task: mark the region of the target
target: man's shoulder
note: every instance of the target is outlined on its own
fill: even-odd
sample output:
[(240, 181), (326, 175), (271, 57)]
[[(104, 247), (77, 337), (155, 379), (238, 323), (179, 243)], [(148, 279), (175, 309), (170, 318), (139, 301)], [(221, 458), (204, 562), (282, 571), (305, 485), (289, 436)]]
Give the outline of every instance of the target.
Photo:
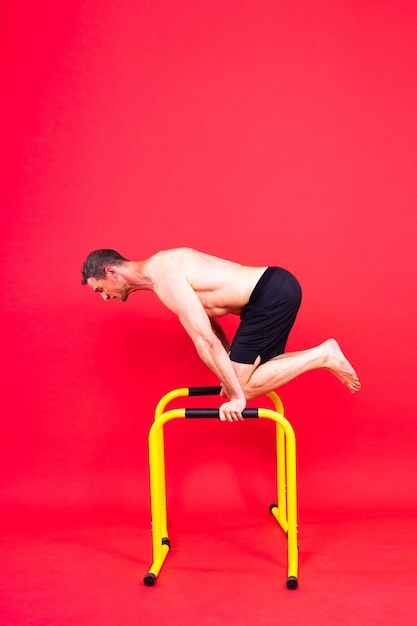
[(179, 247), (168, 249), (160, 250), (147, 259), (145, 263), (146, 273), (155, 278), (161, 277), (166, 274), (176, 275), (178, 278), (182, 275), (187, 275), (189, 266), (198, 266), (198, 258), (201, 258), (201, 253), (191, 248), (185, 247)]
[(160, 250), (151, 256), (149, 260), (153, 259), (160, 260), (179, 258), (190, 255), (192, 256), (205, 254), (193, 248), (182, 246), (184, 247), (179, 247)]

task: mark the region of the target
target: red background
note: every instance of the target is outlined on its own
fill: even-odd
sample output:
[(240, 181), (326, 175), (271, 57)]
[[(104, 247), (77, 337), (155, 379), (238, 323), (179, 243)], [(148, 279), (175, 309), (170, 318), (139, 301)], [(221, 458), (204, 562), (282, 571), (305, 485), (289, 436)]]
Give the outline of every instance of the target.
[[(16, 1), (2, 3), (1, 16), (2, 247), (3, 413), (0, 457), (3, 522), (11, 546), (17, 527), (24, 536), (73, 520), (126, 520), (141, 532), (125, 548), (141, 560), (134, 572), (140, 577), (150, 562), (147, 436), (156, 402), (169, 388), (217, 383), (199, 359), (180, 324), (150, 293), (134, 294), (126, 304), (105, 303), (80, 284), (80, 267), (89, 250), (108, 246), (137, 261), (160, 249), (185, 245), (247, 264), (279, 264), (295, 272), (303, 286), (303, 304), (287, 348), (303, 349), (334, 335), (359, 373), (364, 389), (353, 397), (327, 372), (313, 372), (289, 384), (281, 394), (298, 439), (300, 528), (319, 556), (327, 523), (356, 520), (355, 532), (347, 534), (340, 567), (330, 575), (338, 581), (349, 555), (360, 537), (387, 530), (374, 549), (375, 558), (392, 546), (382, 567), (388, 578), (416, 583), (410, 552), (416, 544), (404, 529), (416, 513), (415, 334), (417, 265), (415, 259), (416, 85), (416, 4), (410, 0), (301, 1), (292, 6), (280, 1), (80, 1), (63, 3)], [(171, 424), (166, 438), (171, 510), (181, 531), (212, 518), (210, 552), (218, 534), (259, 512), (273, 500), (273, 447), (270, 423), (225, 424)], [(10, 547), (5, 616), (13, 623), (22, 623), (45, 602), (40, 582), (37, 602), (23, 602), (33, 580), (21, 576), (18, 554)], [(317, 579), (318, 563), (304, 556), (299, 576), (307, 588)], [(411, 603), (397, 598), (393, 617), (404, 619)], [(56, 614), (57, 623), (74, 622), (72, 614)], [(372, 606), (384, 607), (390, 595), (383, 592)], [(342, 604), (353, 621), (355, 608), (345, 599)], [(238, 320), (229, 319), (224, 324), (231, 334)], [(389, 542), (403, 528), (401, 544)], [(108, 623), (94, 615), (84, 623)], [(112, 623), (131, 623), (119, 613)], [(247, 606), (248, 623), (257, 621)], [(357, 575), (375, 576), (366, 567)], [(325, 622), (318, 606), (315, 619)], [(50, 623), (42, 612), (39, 623)]]

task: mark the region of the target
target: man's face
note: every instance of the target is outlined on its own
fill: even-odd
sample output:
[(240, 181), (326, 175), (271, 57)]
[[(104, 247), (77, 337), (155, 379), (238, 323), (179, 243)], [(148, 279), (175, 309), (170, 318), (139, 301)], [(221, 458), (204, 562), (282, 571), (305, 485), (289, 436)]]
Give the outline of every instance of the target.
[(124, 280), (117, 274), (107, 274), (105, 279), (99, 279), (89, 278), (87, 282), (91, 289), (92, 288), (95, 293), (99, 293), (104, 300), (108, 300), (115, 299), (124, 302), (128, 299), (129, 292), (128, 288)]

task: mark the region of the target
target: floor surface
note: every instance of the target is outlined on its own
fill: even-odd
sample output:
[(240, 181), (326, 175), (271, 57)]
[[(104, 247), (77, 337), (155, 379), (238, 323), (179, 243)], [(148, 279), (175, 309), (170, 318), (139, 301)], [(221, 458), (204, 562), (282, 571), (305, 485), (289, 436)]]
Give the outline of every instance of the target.
[(142, 580), (151, 563), (151, 534), (143, 521), (102, 515), (102, 520), (58, 517), (54, 519), (26, 514), (4, 524), (2, 541), (0, 603), (1, 625), (62, 626), (128, 626), (149, 623), (182, 626), (194, 624), (270, 625), (371, 626), (395, 625), (412, 626), (417, 616), (416, 519), (411, 512), (394, 516), (375, 511), (353, 517), (345, 513), (304, 512), (300, 520), (300, 557), (299, 588), (295, 591), (286, 590), (286, 538), (267, 509), (235, 517), (231, 511), (188, 519), (171, 519), (170, 524), (171, 551), (153, 588), (145, 587)]

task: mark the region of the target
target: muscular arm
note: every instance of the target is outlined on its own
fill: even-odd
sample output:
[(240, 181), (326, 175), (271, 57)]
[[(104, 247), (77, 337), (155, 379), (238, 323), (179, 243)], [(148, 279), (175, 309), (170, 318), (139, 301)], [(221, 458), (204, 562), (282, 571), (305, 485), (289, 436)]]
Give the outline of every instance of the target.
[(224, 330), (220, 324), (217, 320), (218, 319), (210, 319), (210, 322), (213, 330), (216, 335), (221, 342), (223, 346), (227, 353), (229, 353), (230, 349), (230, 342)]
[(213, 331), (210, 321), (198, 297), (184, 276), (174, 271), (166, 270), (155, 285), (155, 292), (163, 304), (175, 313), (188, 334), (192, 340), (201, 359), (218, 377), (225, 393), (230, 400), (220, 407), (220, 419), (230, 421), (241, 418), (241, 413), (246, 405), (246, 400), (233, 366), (222, 343)]

